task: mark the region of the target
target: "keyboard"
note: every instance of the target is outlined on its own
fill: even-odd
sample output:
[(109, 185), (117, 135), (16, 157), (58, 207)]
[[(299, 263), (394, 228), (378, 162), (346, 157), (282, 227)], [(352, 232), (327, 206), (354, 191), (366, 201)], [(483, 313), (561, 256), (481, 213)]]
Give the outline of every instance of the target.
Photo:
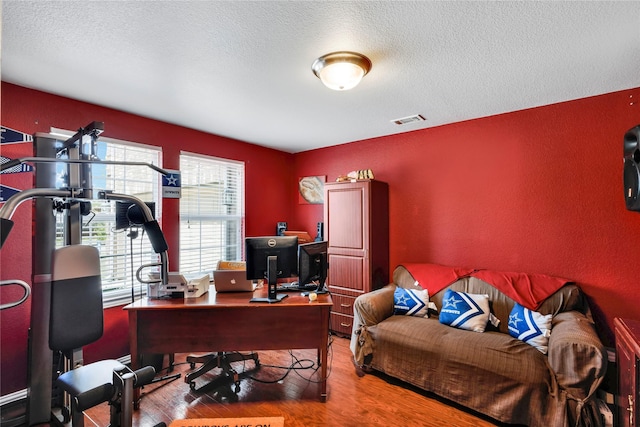
[(282, 283), (277, 285), (276, 290), (285, 292), (288, 291), (313, 291), (317, 289), (317, 285), (313, 284), (299, 285), (299, 282), (292, 282), (288, 283)]

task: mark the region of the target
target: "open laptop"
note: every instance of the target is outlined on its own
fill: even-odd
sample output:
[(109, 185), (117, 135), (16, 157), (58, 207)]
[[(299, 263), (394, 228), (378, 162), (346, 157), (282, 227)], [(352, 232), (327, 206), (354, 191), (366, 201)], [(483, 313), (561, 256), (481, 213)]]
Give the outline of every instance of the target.
[(216, 292), (251, 292), (255, 289), (254, 283), (246, 278), (246, 270), (214, 270), (213, 275)]

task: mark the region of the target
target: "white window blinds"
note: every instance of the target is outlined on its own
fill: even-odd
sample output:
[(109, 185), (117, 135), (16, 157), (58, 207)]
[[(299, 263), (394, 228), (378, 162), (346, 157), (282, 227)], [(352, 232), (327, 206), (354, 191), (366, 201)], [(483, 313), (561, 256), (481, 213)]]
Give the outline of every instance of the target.
[(182, 190), (180, 205), (180, 272), (184, 274), (211, 273), (216, 267), (219, 260), (235, 261), (241, 259), (244, 239), (244, 163), (235, 161), (187, 153), (182, 152), (180, 158), (180, 166)]

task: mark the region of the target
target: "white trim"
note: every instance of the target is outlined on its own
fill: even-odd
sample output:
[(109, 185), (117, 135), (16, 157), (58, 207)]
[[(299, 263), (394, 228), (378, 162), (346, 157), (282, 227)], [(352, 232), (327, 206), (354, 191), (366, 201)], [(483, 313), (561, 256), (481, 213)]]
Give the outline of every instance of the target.
[(22, 389), (24, 390), (19, 390), (15, 392), (0, 396), (0, 407), (5, 405), (19, 401), (27, 398), (27, 389)]
[[(124, 289), (106, 292), (103, 291), (103, 309), (106, 309), (115, 307), (122, 306), (132, 303), (131, 298), (131, 287)], [(137, 300), (145, 296), (146, 294), (146, 284), (141, 286), (136, 286), (134, 293), (134, 299)]]

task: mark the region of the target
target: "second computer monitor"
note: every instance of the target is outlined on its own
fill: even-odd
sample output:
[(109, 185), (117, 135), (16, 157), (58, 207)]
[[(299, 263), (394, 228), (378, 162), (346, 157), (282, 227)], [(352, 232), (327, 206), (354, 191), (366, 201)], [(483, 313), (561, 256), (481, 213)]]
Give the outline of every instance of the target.
[(313, 242), (299, 245), (298, 252), (298, 272), (299, 276), (298, 280), (300, 286), (312, 283), (317, 285), (317, 292), (323, 291), (327, 275), (328, 267), (328, 244), (325, 240), (320, 242)]

